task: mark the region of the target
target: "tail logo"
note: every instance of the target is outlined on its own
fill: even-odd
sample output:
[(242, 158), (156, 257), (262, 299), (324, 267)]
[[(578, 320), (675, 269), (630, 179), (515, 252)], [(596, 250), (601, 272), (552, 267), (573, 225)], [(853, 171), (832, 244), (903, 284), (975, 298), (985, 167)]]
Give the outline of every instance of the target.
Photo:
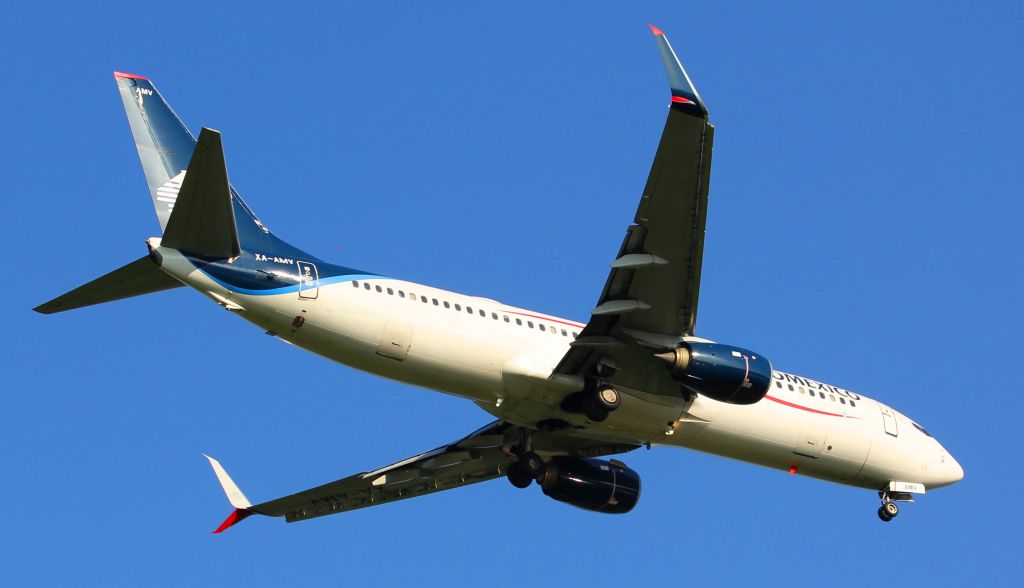
[(139, 87), (140, 86), (135, 86), (136, 102), (141, 109), (143, 106), (143, 96), (149, 96), (153, 95), (153, 90)]
[(172, 211), (184, 178), (186, 171), (181, 171), (179, 174), (169, 180), (157, 189), (156, 200), (166, 206), (168, 214)]

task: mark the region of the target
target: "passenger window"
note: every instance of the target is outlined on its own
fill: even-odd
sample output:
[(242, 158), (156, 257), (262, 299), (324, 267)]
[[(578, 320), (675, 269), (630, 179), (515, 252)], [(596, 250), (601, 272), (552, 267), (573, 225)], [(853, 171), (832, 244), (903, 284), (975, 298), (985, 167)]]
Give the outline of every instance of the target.
[(541, 324), (538, 324), (538, 326), (539, 330), (543, 332), (546, 330), (545, 325)]
[(855, 407), (856, 405), (854, 401), (852, 400), (850, 400), (850, 403), (849, 403), (851, 407)]
[(533, 327), (534, 329), (534, 323), (533, 325), (532, 321), (527, 321), (528, 327), (532, 329)]
[(845, 398), (841, 397), (839, 399), (840, 403), (845, 405), (846, 403), (846, 402)]
[(498, 316), (497, 314), (492, 312), (492, 317), (494, 320), (498, 320)]
[(427, 303), (428, 301), (427, 297), (423, 296), (421, 296), (421, 300), (423, 303)]
[(365, 290), (370, 290), (370, 286), (369, 284), (364, 282), (363, 285)]
[(821, 399), (825, 399), (825, 396), (824, 392), (820, 392), (819, 390), (819, 394)]
[(389, 295), (393, 295), (394, 293), (393, 289), (391, 288), (387, 288), (387, 292)]
[(433, 298), (432, 301), (433, 305), (437, 306), (439, 305), (439, 301), (435, 298)]
[(457, 303), (454, 306), (456, 311), (461, 311), (461, 305)]
[(357, 288), (359, 287), (359, 283), (357, 280), (353, 280), (353, 282), (352, 283), (355, 288)]
[(792, 384), (788, 384), (788, 390), (790, 391), (794, 391), (794, 386)]
[(572, 332), (572, 336), (575, 340), (578, 337), (579, 333), (575, 331)]
[(830, 394), (830, 399), (832, 402), (836, 402), (836, 397), (834, 395)]
[(483, 310), (479, 310), (479, 315), (482, 317), (486, 317), (486, 312)]
[(400, 298), (405, 298), (405, 294), (404, 291), (400, 290), (399, 289), (398, 294)]
[(521, 319), (517, 318), (515, 321), (518, 326), (522, 326), (522, 324), (523, 324)]
[(805, 392), (804, 388), (802, 386), (798, 386), (798, 390), (800, 394), (804, 394)]
[(466, 309), (468, 314), (473, 314), (473, 310), (471, 307), (467, 306)]
[(510, 318), (506, 315), (503, 316), (504, 322), (508, 323), (510, 322)]
[(375, 285), (375, 290), (379, 293), (383, 292), (382, 291), (382, 287), (378, 285), (376, 287)]
[(443, 304), (444, 308), (450, 308), (450, 305), (448, 301), (444, 301)]
[(565, 329), (561, 329), (561, 335), (563, 336), (567, 336), (567, 331)]
[(775, 383), (777, 388), (782, 388), (782, 386), (781, 382), (777, 381)]

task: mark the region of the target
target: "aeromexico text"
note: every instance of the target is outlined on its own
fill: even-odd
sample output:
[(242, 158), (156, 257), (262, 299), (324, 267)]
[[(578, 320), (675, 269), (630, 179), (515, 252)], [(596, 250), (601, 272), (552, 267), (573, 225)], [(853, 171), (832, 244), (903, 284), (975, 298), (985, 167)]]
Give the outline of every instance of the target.
[(837, 394), (855, 400), (861, 400), (860, 396), (853, 392), (834, 386), (798, 376), (773, 370), (773, 378), (777, 380), (799, 385), (804, 386), (812, 390), (822, 390)]

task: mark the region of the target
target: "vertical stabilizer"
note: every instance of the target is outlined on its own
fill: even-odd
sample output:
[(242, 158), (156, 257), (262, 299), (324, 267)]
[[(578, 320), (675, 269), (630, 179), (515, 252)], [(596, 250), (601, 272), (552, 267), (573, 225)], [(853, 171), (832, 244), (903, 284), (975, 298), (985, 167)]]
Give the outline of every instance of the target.
[(196, 140), (179, 119), (148, 78), (129, 73), (113, 72), (138, 152), (161, 229), (165, 229), (182, 182), (182, 173), (187, 169)]

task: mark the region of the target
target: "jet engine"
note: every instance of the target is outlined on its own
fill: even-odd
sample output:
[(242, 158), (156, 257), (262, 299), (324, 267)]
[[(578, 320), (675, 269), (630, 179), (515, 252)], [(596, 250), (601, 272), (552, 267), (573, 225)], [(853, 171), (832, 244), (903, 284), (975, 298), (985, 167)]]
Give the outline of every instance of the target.
[(720, 401), (742, 405), (755, 403), (762, 399), (771, 385), (772, 369), (770, 362), (762, 356), (741, 348), (716, 343), (686, 342), (681, 346), (669, 352), (655, 355), (669, 364), (673, 377), (687, 389)]
[(588, 458), (579, 458), (564, 456), (555, 456), (547, 463), (545, 471), (539, 482), (544, 493), (553, 499), (573, 505), (586, 510), (614, 514), (628, 513), (638, 502), (640, 491), (640, 479), (637, 473), (620, 462)]

